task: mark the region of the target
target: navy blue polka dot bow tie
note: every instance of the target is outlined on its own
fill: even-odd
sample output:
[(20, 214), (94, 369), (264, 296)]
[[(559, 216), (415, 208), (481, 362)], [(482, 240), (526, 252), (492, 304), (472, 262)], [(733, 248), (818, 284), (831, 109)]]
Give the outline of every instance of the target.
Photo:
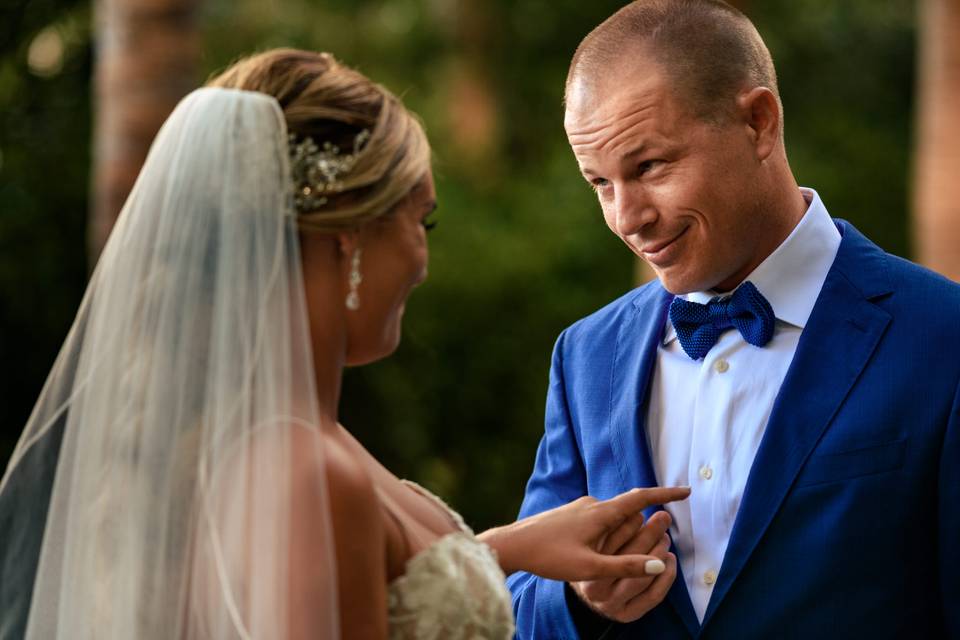
[(736, 327), (746, 342), (759, 347), (765, 346), (773, 336), (775, 317), (772, 307), (752, 283), (744, 282), (727, 298), (715, 298), (704, 304), (688, 301), (676, 296), (670, 305), (669, 315), (682, 348), (690, 358), (696, 360), (705, 356), (725, 330)]

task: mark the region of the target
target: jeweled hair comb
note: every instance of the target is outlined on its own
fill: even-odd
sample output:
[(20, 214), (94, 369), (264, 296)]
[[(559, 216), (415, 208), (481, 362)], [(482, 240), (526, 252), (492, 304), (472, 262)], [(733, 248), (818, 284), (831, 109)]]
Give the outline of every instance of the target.
[(364, 145), (371, 136), (369, 129), (363, 129), (354, 137), (353, 150), (349, 153), (343, 153), (338, 146), (328, 141), (319, 145), (309, 136), (299, 136), (293, 133), (289, 133), (289, 152), (294, 185), (294, 205), (297, 213), (306, 213), (317, 210), (327, 204), (329, 194), (338, 193), (343, 190), (342, 178), (352, 170)]

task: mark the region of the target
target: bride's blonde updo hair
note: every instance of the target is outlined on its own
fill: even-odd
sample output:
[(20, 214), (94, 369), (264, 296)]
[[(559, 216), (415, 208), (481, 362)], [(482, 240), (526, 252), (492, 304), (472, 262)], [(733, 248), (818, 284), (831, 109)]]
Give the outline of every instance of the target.
[(309, 136), (321, 149), (327, 142), (339, 148), (342, 154), (352, 153), (359, 139), (363, 144), (354, 164), (339, 177), (336, 191), (325, 193), (322, 201), (314, 208), (298, 206), (298, 221), (301, 228), (334, 231), (358, 226), (385, 215), (425, 177), (430, 167), (430, 148), (422, 126), (416, 116), (407, 110), (396, 96), (385, 88), (339, 62), (330, 54), (291, 49), (275, 49), (240, 60), (208, 82), (208, 86), (255, 91), (275, 97), (280, 104), (289, 132), (299, 141)]

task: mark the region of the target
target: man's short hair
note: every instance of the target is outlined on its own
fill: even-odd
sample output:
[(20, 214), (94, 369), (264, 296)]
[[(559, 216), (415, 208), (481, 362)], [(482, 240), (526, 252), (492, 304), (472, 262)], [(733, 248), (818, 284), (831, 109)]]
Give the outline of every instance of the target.
[(697, 116), (712, 121), (721, 121), (732, 109), (734, 95), (745, 86), (766, 86), (779, 98), (775, 69), (769, 52), (755, 27), (745, 15), (721, 0), (636, 0), (622, 8), (598, 26), (585, 37), (574, 54), (567, 77), (566, 95), (575, 80), (598, 82), (607, 74), (622, 70), (624, 63), (629, 64), (629, 56), (640, 56), (647, 51), (656, 63), (663, 69), (667, 79), (689, 103)]

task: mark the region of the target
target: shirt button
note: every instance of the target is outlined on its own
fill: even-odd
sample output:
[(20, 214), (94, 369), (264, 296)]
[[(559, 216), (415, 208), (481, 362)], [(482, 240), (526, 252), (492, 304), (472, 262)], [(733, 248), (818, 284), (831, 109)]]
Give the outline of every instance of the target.
[(715, 584), (717, 577), (716, 573), (713, 571), (706, 571), (703, 575), (703, 581), (706, 586), (711, 586)]
[(705, 480), (710, 480), (714, 474), (712, 470), (709, 466), (705, 465), (699, 469), (699, 475)]
[(715, 371), (719, 373), (724, 373), (729, 370), (729, 362), (722, 358), (715, 361), (714, 366)]

